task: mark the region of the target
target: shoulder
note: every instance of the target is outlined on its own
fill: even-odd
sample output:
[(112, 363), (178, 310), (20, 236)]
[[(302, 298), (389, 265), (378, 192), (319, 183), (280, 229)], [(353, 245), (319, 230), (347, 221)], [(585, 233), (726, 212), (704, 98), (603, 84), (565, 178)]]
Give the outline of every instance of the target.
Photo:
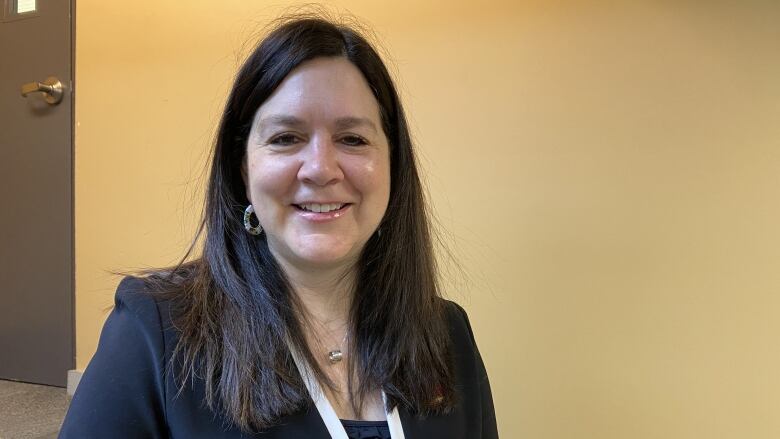
[(128, 437), (157, 437), (165, 417), (165, 389), (163, 376), (165, 361), (165, 345), (159, 309), (155, 297), (149, 293), (142, 278), (126, 277), (120, 282), (115, 295), (114, 307), (103, 326), (97, 350), (84, 373), (73, 398), (63, 426), (61, 437), (93, 437), (98, 432), (125, 431)]
[(450, 337), (452, 352), (454, 360), (458, 368), (469, 373), (472, 373), (480, 368), (481, 358), (472, 327), (467, 313), (463, 307), (452, 301), (442, 299), (444, 311)]
[(448, 317), (452, 317), (463, 318), (467, 319), (467, 314), (465, 310), (462, 306), (455, 302), (450, 300), (444, 299), (440, 299), (441, 304), (447, 313)]
[(129, 312), (136, 315), (155, 314), (157, 311), (156, 301), (150, 293), (148, 286), (144, 279), (138, 277), (128, 276), (122, 279), (117, 288), (114, 299), (114, 311), (119, 312)]
[(101, 337), (101, 341), (107, 331), (121, 334), (126, 342), (142, 342), (147, 348), (157, 351), (164, 349), (164, 333), (172, 326), (168, 302), (155, 292), (146, 279), (138, 277), (128, 276), (120, 281), (115, 294), (113, 309), (105, 323)]
[(474, 336), (468, 315), (464, 308), (455, 302), (445, 299), (441, 299), (447, 323), (454, 341), (468, 342), (472, 345), (476, 345)]
[(490, 385), (486, 369), (475, 340), (474, 334), (467, 313), (461, 306), (454, 302), (445, 300), (444, 305), (450, 327), (451, 339), (457, 386), (462, 398), (462, 409), (468, 419), (475, 422), (470, 425), (476, 426), (476, 430), (470, 430), (467, 437), (497, 438), (498, 435)]
[(457, 368), (469, 375), (476, 374), (479, 379), (483, 379), (486, 375), (479, 350), (469, 318), (467, 313), (463, 307), (456, 303), (448, 300), (443, 300), (443, 305), (445, 310), (446, 318), (452, 344), (452, 351)]
[[(121, 359), (133, 365), (143, 360), (156, 363), (162, 359), (164, 350), (163, 333), (164, 324), (161, 311), (163, 304), (150, 290), (146, 282), (143, 278), (128, 276), (121, 280), (115, 293), (113, 309), (106, 320), (102, 330), (97, 351), (90, 365), (97, 360), (102, 360), (101, 355), (107, 359)], [(105, 355), (106, 353), (119, 354), (121, 350), (119, 357)]]
[(110, 316), (125, 324), (136, 324), (142, 331), (158, 333), (165, 332), (172, 327), (171, 321), (170, 299), (165, 297), (155, 290), (154, 284), (145, 278), (131, 276), (127, 276), (120, 281), (115, 294), (113, 311)]

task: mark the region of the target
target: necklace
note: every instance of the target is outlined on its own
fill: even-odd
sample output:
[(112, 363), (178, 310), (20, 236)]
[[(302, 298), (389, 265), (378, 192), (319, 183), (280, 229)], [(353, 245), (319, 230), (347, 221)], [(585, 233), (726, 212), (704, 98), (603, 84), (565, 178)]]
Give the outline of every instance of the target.
[(331, 364), (335, 364), (339, 362), (343, 359), (343, 355), (342, 348), (350, 331), (346, 331), (344, 336), (340, 344), (338, 349), (335, 349), (328, 352), (328, 359)]
[[(295, 348), (288, 340), (287, 342), (294, 362), (303, 380), (326, 427), (332, 438), (341, 439), (349, 439), (345, 429), (327, 397), (323, 392), (318, 382), (314, 377), (313, 373), (308, 365)], [(405, 439), (404, 431), (398, 411), (398, 406), (391, 411), (386, 413), (391, 438), (396, 439)], [(386, 395), (382, 390), (382, 399), (386, 408), (387, 406)]]

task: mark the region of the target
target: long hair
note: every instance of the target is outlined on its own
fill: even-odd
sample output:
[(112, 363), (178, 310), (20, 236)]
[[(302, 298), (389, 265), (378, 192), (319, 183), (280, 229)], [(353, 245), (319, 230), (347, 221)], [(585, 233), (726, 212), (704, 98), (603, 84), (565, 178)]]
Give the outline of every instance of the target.
[(298, 411), (309, 403), (309, 395), (292, 359), (286, 339), (305, 357), (319, 381), (331, 386), (304, 339), (301, 307), (284, 272), (269, 250), (264, 234), (257, 236), (245, 232), (241, 215), (248, 202), (240, 169), (255, 112), (294, 68), (317, 57), (344, 57), (363, 73), (380, 107), (382, 126), (390, 144), (391, 186), (389, 205), (376, 233), (366, 242), (355, 268), (357, 274), (349, 317), (350, 353), (348, 363), (349, 393), (352, 408), (360, 414), (367, 394), (382, 388), (388, 397), (388, 409), (400, 405), (420, 417), (450, 411), (455, 403), (450, 341), (438, 285), (428, 214), (405, 116), (394, 83), (376, 50), (354, 28), (315, 16), (284, 18), (257, 46), (237, 74), (220, 122), (213, 152), (203, 219), (197, 237), (203, 238), (203, 253), (196, 259), (146, 277), (147, 289), (170, 299), (173, 323), (180, 335), (169, 365), (174, 368), (180, 392), (190, 380), (203, 379), (207, 407), (220, 411), (243, 431), (260, 430), (272, 426), (279, 417)]

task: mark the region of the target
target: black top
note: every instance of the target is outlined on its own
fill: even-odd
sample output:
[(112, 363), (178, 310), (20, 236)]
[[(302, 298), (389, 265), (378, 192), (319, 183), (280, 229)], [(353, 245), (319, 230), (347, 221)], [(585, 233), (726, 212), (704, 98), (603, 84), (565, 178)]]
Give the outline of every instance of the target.
[(341, 420), (349, 439), (391, 439), (389, 428), (387, 421), (369, 421), (347, 420)]
[[(283, 417), (277, 425), (254, 435), (244, 434), (222, 414), (212, 412), (202, 404), (204, 396), (204, 383), (200, 378), (188, 384), (180, 394), (171, 374), (165, 367), (177, 342), (177, 333), (171, 322), (169, 304), (143, 292), (141, 279), (127, 277), (120, 283), (115, 299), (115, 307), (104, 324), (97, 351), (83, 375), (71, 403), (59, 435), (60, 439), (115, 438), (255, 438), (270, 439), (293, 438), (330, 438), (326, 428), (313, 402), (298, 412)], [(406, 439), (438, 438), (459, 439), (498, 438), (497, 429), (489, 381), (465, 312), (459, 305), (448, 301), (446, 307), (453, 347), (455, 370), (455, 386), (459, 402), (451, 413), (421, 419), (399, 405), (398, 411)]]

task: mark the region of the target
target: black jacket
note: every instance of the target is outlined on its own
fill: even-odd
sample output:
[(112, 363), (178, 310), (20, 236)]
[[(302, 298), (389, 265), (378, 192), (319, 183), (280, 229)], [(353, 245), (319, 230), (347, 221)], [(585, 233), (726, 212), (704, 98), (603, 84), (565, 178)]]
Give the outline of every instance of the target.
[[(64, 439), (79, 438), (241, 438), (252, 437), (268, 439), (293, 438), (328, 438), (329, 434), (313, 403), (307, 409), (283, 418), (278, 425), (254, 436), (248, 436), (202, 405), (204, 390), (203, 381), (197, 380), (178, 396), (175, 384), (165, 368), (177, 340), (176, 330), (172, 327), (167, 303), (140, 292), (142, 288), (140, 279), (127, 277), (120, 283), (115, 300), (115, 307), (109, 316), (101, 333), (98, 349), (81, 379), (66, 416), (59, 438)], [(456, 367), (456, 387), (461, 402), (451, 414), (420, 420), (398, 407), (406, 439), (440, 438), (489, 439), (498, 437), (492, 398), (488, 378), (465, 311), (454, 302), (447, 302), (447, 313), (453, 341)]]

